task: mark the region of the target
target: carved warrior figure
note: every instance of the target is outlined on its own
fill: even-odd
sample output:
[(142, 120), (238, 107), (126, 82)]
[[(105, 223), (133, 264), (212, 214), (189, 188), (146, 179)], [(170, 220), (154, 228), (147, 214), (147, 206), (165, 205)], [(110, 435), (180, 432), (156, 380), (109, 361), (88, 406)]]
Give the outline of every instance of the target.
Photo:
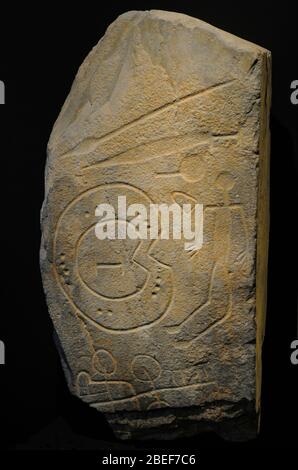
[[(160, 11), (132, 12), (119, 16), (80, 67), (69, 95), (55, 124), (48, 146), (45, 199), (42, 211), (41, 269), (48, 306), (55, 329), (63, 366), (70, 390), (91, 406), (104, 413), (119, 437), (166, 438), (192, 434), (200, 430), (214, 430), (226, 437), (244, 439), (256, 434), (260, 403), (261, 355), (265, 314), (268, 219), (268, 118), (270, 102), (270, 53), (262, 48), (226, 33), (201, 21), (181, 14)], [(95, 214), (98, 204), (116, 205), (120, 196), (125, 196), (128, 205), (203, 203), (204, 227), (203, 245), (198, 251), (184, 250), (185, 240), (98, 239), (93, 230), (99, 219)], [(117, 224), (131, 223), (119, 218)]]

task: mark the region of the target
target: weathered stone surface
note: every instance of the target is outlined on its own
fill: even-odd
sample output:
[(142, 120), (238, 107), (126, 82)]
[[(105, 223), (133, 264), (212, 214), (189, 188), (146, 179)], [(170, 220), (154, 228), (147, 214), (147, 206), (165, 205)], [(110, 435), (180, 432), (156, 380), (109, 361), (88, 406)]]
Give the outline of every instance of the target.
[[(240, 439), (255, 434), (260, 405), (261, 346), (263, 337), (265, 312), (268, 215), (268, 120), (270, 97), (270, 53), (262, 48), (226, 33), (196, 19), (169, 11), (127, 12), (115, 21), (81, 66), (54, 128), (48, 146), (45, 200), (42, 211), (41, 267), (45, 292), (66, 376), (71, 392), (105, 414), (119, 437), (147, 437), (168, 438), (211, 429), (231, 438)], [(129, 203), (170, 203), (196, 202), (204, 205), (204, 243), (200, 250), (194, 252), (184, 251), (184, 240), (99, 240), (94, 236), (95, 210), (98, 203), (115, 203), (118, 195), (126, 195)]]

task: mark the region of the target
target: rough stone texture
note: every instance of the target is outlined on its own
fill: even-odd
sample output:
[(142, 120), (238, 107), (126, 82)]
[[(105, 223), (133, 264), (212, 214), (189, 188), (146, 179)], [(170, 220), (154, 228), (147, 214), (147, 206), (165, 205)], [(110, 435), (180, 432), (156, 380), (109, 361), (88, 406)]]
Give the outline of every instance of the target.
[[(117, 435), (123, 438), (168, 438), (189, 435), (201, 430), (215, 430), (225, 437), (244, 439), (256, 434), (260, 402), (261, 348), (263, 336), (265, 312), (268, 215), (268, 119), (270, 99), (270, 53), (262, 48), (226, 33), (199, 20), (179, 14), (159, 11), (133, 12), (119, 16), (80, 67), (70, 93), (55, 124), (48, 146), (45, 200), (42, 211), (41, 267), (45, 292), (67, 381), (71, 392), (107, 416)], [(94, 236), (95, 208), (101, 202), (116, 203), (117, 195), (127, 195), (128, 203), (195, 202), (204, 204), (204, 245), (197, 253), (184, 251), (184, 241), (100, 241)]]

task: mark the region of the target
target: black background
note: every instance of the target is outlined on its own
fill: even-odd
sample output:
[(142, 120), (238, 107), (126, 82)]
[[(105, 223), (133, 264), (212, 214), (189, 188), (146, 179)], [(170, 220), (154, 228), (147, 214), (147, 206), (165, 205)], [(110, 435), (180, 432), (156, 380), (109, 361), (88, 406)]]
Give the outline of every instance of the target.
[[(196, 0), (185, 2), (77, 2), (55, 4), (51, 2), (12, 4), (9, 12), (1, 6), (0, 77), (6, 84), (6, 105), (0, 106), (1, 188), (3, 192), (1, 203), (1, 291), (0, 339), (6, 344), (6, 366), (0, 366), (0, 422), (2, 434), (0, 446), (21, 449), (119, 448), (123, 449), (147, 447), (180, 449), (189, 448), (204, 449), (208, 447), (237, 450), (246, 455), (255, 449), (292, 447), (297, 443), (298, 432), (297, 409), (297, 380), (298, 367), (290, 364), (290, 344), (297, 336), (297, 241), (298, 106), (290, 103), (290, 83), (298, 77), (298, 10), (296, 2), (201, 2)], [(256, 440), (241, 444), (225, 442), (213, 434), (170, 443), (120, 443), (114, 438), (103, 417), (69, 394), (52, 337), (52, 325), (48, 315), (41, 283), (38, 261), (40, 237), (39, 213), (43, 198), (43, 177), (46, 154), (46, 145), (54, 122), (67, 95), (78, 68), (90, 50), (104, 33), (107, 26), (120, 14), (131, 9), (144, 10), (153, 8), (182, 12), (199, 18), (227, 31), (258, 44), (272, 51), (273, 65), (273, 92), (271, 125), (272, 139), (271, 166), (271, 218), (267, 326), (264, 348), (263, 401), (261, 434)]]

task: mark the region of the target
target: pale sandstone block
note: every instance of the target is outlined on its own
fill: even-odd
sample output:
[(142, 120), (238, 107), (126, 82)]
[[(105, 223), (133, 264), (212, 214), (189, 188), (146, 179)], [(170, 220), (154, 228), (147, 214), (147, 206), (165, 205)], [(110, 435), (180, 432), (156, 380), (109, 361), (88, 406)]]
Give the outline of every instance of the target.
[[(48, 146), (45, 199), (42, 211), (42, 240), (40, 256), (44, 287), (68, 384), (72, 393), (105, 414), (120, 437), (174, 437), (211, 429), (231, 438), (242, 439), (256, 433), (260, 403), (261, 349), (264, 331), (268, 224), (268, 119), (270, 103), (270, 54), (267, 50), (226, 33), (201, 21), (181, 14), (159, 11), (133, 12), (119, 16), (80, 67), (70, 93), (55, 124)], [(116, 203), (118, 195), (126, 195), (128, 203), (173, 203), (196, 202), (204, 205), (204, 242), (202, 248), (194, 252), (185, 251), (183, 240), (99, 240), (94, 236), (95, 208), (100, 203)]]

